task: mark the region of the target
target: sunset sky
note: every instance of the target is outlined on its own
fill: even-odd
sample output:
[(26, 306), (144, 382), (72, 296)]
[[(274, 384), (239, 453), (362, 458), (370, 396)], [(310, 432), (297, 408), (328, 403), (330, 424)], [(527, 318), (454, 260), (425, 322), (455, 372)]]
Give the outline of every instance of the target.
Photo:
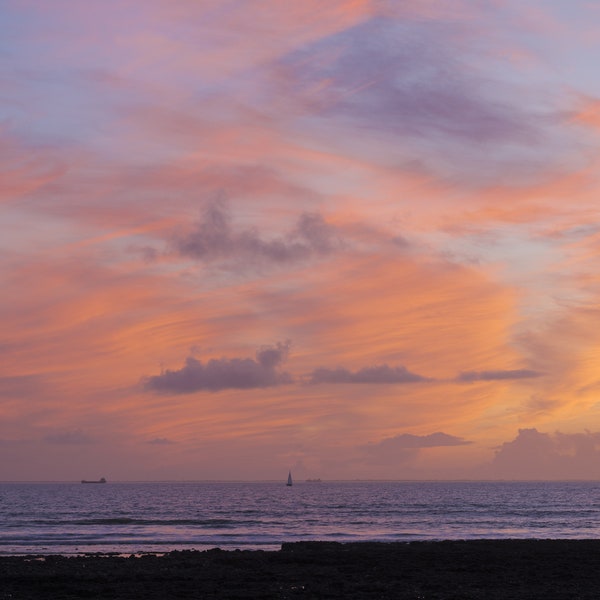
[(0, 317), (0, 480), (122, 480), (283, 479), (291, 468), (297, 479), (600, 478), (600, 2), (577, 0), (331, 0), (52, 0), (4, 0), (0, 5)]

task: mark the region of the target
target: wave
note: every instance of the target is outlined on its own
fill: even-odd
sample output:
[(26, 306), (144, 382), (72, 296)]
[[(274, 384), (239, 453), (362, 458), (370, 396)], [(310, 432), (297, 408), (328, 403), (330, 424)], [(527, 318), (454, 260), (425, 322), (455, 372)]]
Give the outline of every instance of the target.
[(29, 523), (34, 526), (62, 526), (66, 525), (79, 526), (88, 526), (133, 525), (166, 527), (173, 526), (208, 527), (215, 527), (219, 528), (228, 527), (237, 527), (241, 525), (254, 525), (260, 522), (255, 520), (249, 521), (243, 521), (223, 518), (201, 519), (182, 518), (178, 519), (167, 519), (124, 517), (93, 517), (91, 518), (59, 519), (55, 520), (49, 519), (44, 519), (30, 520)]
[(116, 548), (142, 551), (146, 548), (159, 551), (177, 548), (197, 548), (221, 546), (247, 548), (299, 539), (350, 540), (399, 540), (549, 537), (600, 538), (600, 483), (494, 484), (456, 482), (451, 484), (417, 483), (386, 483), (299, 485), (290, 490), (279, 485), (255, 484), (232, 485), (194, 484), (177, 486), (158, 484), (107, 486), (100, 490), (68, 485), (0, 485), (0, 554), (26, 551), (37, 552), (80, 552), (89, 547), (101, 552)]

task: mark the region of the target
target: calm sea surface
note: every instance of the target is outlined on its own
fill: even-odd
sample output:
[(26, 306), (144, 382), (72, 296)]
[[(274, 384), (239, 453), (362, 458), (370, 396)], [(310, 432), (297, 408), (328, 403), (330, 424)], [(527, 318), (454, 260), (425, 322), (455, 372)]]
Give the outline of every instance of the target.
[(513, 482), (306, 482), (287, 487), (282, 483), (109, 483), (101, 485), (86, 485), (71, 483), (41, 484), (0, 484), (0, 554), (112, 552), (162, 552), (175, 549), (246, 548), (278, 549), (282, 542), (304, 540), (358, 541), (363, 540), (396, 541), (489, 538), (600, 538), (600, 483), (580, 482), (517, 483)]

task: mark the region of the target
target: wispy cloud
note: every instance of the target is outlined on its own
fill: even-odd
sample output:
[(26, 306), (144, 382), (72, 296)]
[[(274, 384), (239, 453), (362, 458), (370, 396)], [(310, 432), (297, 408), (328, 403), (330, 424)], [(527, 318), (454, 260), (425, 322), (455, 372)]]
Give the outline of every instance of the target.
[(330, 383), (343, 384), (400, 384), (421, 382), (428, 381), (428, 378), (411, 372), (403, 366), (391, 367), (385, 364), (371, 367), (366, 367), (354, 372), (344, 368), (340, 367), (333, 369), (321, 367), (314, 370), (310, 376), (309, 383), (314, 384)]
[(530, 379), (542, 376), (543, 374), (537, 371), (528, 369), (516, 369), (512, 370), (496, 370), (474, 371), (462, 371), (457, 378), (457, 382), (463, 382), (468, 383), (478, 381), (496, 381), (509, 380)]
[(66, 165), (55, 149), (28, 143), (0, 122), (0, 203), (14, 203), (19, 199), (58, 179), (66, 170)]
[(441, 432), (437, 432), (426, 435), (416, 435), (405, 433), (389, 438), (383, 440), (374, 446), (381, 448), (426, 448), (435, 447), (458, 446), (473, 443), (462, 438)]
[[(481, 181), (497, 177), (499, 168), (511, 168), (513, 174), (538, 174), (546, 169), (549, 162), (556, 163), (568, 139), (566, 123), (564, 132), (554, 125), (562, 120), (548, 108), (533, 110), (532, 105), (520, 103), (513, 84), (479, 71), (464, 53), (461, 36), (475, 36), (475, 32), (463, 23), (406, 18), (401, 20), (375, 17), (292, 53), (281, 60), (280, 73), (281, 92), (294, 99), (308, 115), (339, 124), (341, 129), (354, 128), (391, 136), (410, 144), (414, 161), (437, 176), (460, 176)], [(390, 151), (400, 160), (401, 153), (390, 144)], [(487, 152), (479, 152), (483, 144)]]

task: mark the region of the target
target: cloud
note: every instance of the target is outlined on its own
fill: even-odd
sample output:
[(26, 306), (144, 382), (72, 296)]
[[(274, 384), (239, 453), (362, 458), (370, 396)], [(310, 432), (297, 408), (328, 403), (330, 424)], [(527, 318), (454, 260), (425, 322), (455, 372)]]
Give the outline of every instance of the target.
[(385, 439), (375, 444), (370, 444), (361, 448), (366, 455), (367, 461), (376, 464), (392, 464), (400, 462), (405, 462), (416, 457), (420, 449), (429, 448), (461, 446), (471, 444), (471, 442), (459, 437), (454, 436), (441, 432), (437, 432), (432, 434), (420, 436), (406, 433)]
[(215, 392), (227, 389), (255, 389), (288, 384), (293, 381), (291, 375), (286, 372), (282, 372), (277, 369), (287, 358), (290, 346), (290, 341), (274, 345), (261, 347), (256, 353), (256, 359), (244, 358), (230, 358), (212, 359), (205, 364), (192, 357), (187, 357), (185, 366), (178, 370), (166, 370), (159, 375), (147, 377), (143, 381), (144, 389), (156, 392), (170, 394), (187, 394), (199, 391), (208, 391)]
[(176, 251), (181, 255), (208, 262), (234, 260), (252, 263), (258, 262), (277, 264), (288, 264), (303, 261), (316, 256), (325, 256), (333, 252), (340, 244), (335, 228), (324, 220), (322, 216), (316, 213), (303, 213), (294, 228), (283, 236), (265, 239), (255, 229), (243, 229), (236, 231), (232, 226), (230, 216), (223, 201), (219, 199), (206, 203), (202, 218), (191, 232), (177, 236), (173, 242)]
[(424, 448), (431, 447), (454, 446), (470, 444), (471, 442), (467, 441), (462, 438), (454, 436), (441, 432), (437, 432), (432, 434), (422, 436), (410, 434), (401, 434), (391, 438), (387, 438), (377, 445), (381, 447), (400, 448)]
[(385, 364), (376, 366), (363, 368), (355, 372), (353, 372), (341, 367), (334, 369), (322, 368), (318, 368), (313, 371), (308, 382), (312, 384), (329, 383), (378, 384), (394, 384), (411, 383), (429, 381), (427, 378), (409, 371), (403, 366), (391, 367)]
[(597, 479), (600, 475), (600, 432), (590, 432), (566, 434), (558, 432), (553, 434), (540, 432), (534, 428), (519, 429), (517, 437), (512, 441), (503, 443), (496, 451), (493, 461), (486, 469), (489, 476), (519, 479)]
[[(535, 172), (545, 168), (548, 158), (561, 153), (565, 143), (565, 135), (556, 135), (552, 124), (561, 122), (560, 116), (533, 110), (529, 104), (519, 101), (519, 91), (512, 83), (491, 77), (489, 72), (478, 72), (464, 40), (477, 37), (476, 32), (459, 23), (416, 19), (392, 19), (376, 17), (287, 55), (281, 62), (280, 89), (305, 113), (339, 123), (343, 128), (356, 127), (364, 138), (365, 131), (394, 136), (390, 149), (396, 154), (405, 143), (410, 143), (412, 162), (419, 161), (428, 169), (463, 173), (472, 177), (497, 176), (501, 169), (510, 166), (514, 175), (516, 170)], [(481, 152), (482, 143), (486, 145), (487, 152)]]
[(167, 438), (155, 438), (153, 439), (149, 440), (145, 443), (152, 445), (171, 445), (177, 443)]
[(499, 370), (477, 371), (462, 371), (455, 381), (462, 382), (488, 381), (507, 380), (514, 380), (535, 378), (539, 377), (543, 374), (534, 370), (522, 369), (518, 369), (514, 370)]
[[(379, 128), (390, 127), (396, 132), (424, 136), (439, 133), (455, 138), (479, 141), (518, 139), (532, 134), (531, 124), (526, 123), (522, 109), (503, 104), (499, 99), (492, 101), (483, 97), (483, 91), (465, 76), (458, 61), (449, 59), (443, 48), (450, 41), (440, 36), (435, 44), (430, 43), (433, 30), (413, 24), (409, 27), (378, 19), (374, 20), (342, 34), (339, 47), (342, 51), (338, 59), (325, 69), (326, 74), (331, 66), (330, 74), (348, 91), (363, 88), (359, 93), (342, 93), (335, 105), (335, 111), (342, 111), (358, 119), (369, 118), (371, 124)], [(315, 74), (323, 74), (323, 66), (319, 64)], [(399, 38), (402, 29), (405, 35)]]
[(27, 143), (9, 130), (5, 123), (0, 123), (0, 204), (7, 202), (14, 202), (20, 197), (34, 192), (46, 184), (53, 182), (60, 178), (66, 171), (61, 154), (57, 149), (50, 151), (42, 147)]

